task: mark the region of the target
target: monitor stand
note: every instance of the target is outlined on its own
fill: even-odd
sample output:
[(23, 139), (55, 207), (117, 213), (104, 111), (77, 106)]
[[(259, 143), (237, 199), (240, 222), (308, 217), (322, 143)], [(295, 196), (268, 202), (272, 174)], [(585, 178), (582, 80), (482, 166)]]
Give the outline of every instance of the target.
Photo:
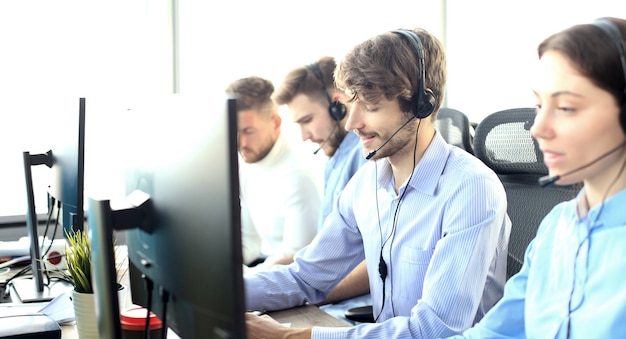
[(70, 283), (61, 280), (52, 282), (48, 285), (44, 285), (42, 291), (37, 291), (34, 280), (30, 278), (26, 278), (22, 279), (16, 279), (11, 282), (11, 297), (14, 302), (28, 303), (41, 302), (47, 302), (64, 293), (72, 291), (73, 287)]

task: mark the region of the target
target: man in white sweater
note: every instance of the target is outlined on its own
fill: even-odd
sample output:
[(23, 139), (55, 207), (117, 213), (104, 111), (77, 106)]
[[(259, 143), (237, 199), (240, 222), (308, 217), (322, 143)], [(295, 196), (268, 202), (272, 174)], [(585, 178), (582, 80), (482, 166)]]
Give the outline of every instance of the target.
[(235, 80), (225, 91), (238, 96), (238, 135), (242, 229), (242, 242), (244, 262), (255, 270), (262, 270), (277, 264), (288, 264), (292, 262), (295, 252), (308, 245), (317, 233), (321, 202), (321, 193), (311, 164), (293, 148), (281, 133), (281, 118), (278, 113), (278, 109), (271, 96), (275, 88), (270, 81), (254, 76)]

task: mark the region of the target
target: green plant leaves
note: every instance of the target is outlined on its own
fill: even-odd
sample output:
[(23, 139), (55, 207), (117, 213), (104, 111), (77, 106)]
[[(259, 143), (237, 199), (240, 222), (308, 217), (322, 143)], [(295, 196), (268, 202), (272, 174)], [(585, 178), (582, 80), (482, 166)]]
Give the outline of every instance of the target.
[(67, 236), (70, 248), (66, 250), (67, 255), (66, 259), (71, 282), (73, 284), (76, 291), (82, 293), (93, 293), (93, 289), (91, 277), (92, 257), (91, 244), (87, 235), (87, 234), (79, 230)]
[[(93, 288), (92, 275), (92, 248), (88, 234), (80, 230), (70, 233), (66, 233), (66, 237), (68, 242), (66, 249), (67, 272), (61, 271), (60, 273), (73, 285), (76, 292), (83, 293), (94, 293)], [(127, 268), (121, 272), (118, 269), (117, 283), (119, 285), (122, 278), (127, 272)], [(118, 257), (117, 248), (114, 241), (114, 247), (113, 251), (114, 257)]]

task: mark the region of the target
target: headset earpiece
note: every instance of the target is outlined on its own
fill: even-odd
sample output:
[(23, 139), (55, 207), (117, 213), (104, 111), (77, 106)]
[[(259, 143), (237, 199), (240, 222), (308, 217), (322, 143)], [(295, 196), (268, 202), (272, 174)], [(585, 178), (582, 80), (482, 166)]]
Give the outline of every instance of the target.
[(312, 70), (312, 71), (321, 83), (322, 85), (322, 90), (326, 97), (329, 103), (328, 111), (332, 119), (337, 122), (342, 120), (346, 115), (347, 111), (346, 106), (342, 103), (338, 101), (332, 101), (330, 94), (329, 94), (320, 69), (316, 62), (308, 65), (308, 68)]
[(329, 113), (333, 120), (337, 121), (341, 121), (346, 115), (347, 110), (345, 105), (338, 101), (334, 101), (336, 102), (331, 102), (329, 106)]
[(436, 104), (436, 100), (434, 94), (429, 90), (425, 90), (422, 95), (421, 104), (416, 100), (413, 104), (413, 111), (415, 116), (419, 119), (423, 119), (431, 115), (434, 110)]
[(599, 28), (606, 33), (613, 42), (616, 47), (619, 54), (621, 64), (624, 78), (625, 87), (623, 91), (619, 118), (621, 127), (624, 133), (626, 134), (626, 55), (623, 38), (618, 28), (615, 24), (608, 20), (604, 19), (599, 19), (592, 22), (593, 25)]
[(434, 94), (431, 90), (425, 89), (425, 79), (424, 58), (423, 47), (419, 38), (415, 32), (403, 30), (394, 30), (392, 32), (405, 37), (414, 48), (418, 61), (419, 73), (418, 89), (411, 99), (412, 114), (419, 119), (424, 119), (431, 115), (435, 109), (436, 103), (436, 98)]

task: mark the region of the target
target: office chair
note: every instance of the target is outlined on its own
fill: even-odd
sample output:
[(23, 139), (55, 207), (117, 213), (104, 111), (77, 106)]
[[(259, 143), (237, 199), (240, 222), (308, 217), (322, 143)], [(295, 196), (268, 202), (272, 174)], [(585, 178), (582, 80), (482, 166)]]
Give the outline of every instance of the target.
[(459, 147), (465, 150), (470, 154), (474, 154), (471, 130), (472, 129), (468, 117), (463, 113), (455, 109), (444, 107), (439, 110), (435, 123), (435, 127), (441, 134), (448, 143)]
[(548, 174), (548, 170), (543, 161), (543, 156), (536, 141), (530, 134), (530, 128), (534, 122), (535, 108), (516, 108), (496, 112), (488, 116), (477, 125), (474, 136), (474, 154), (480, 159), (498, 175), (506, 191), (508, 204), (507, 211), (512, 223), (511, 235), (509, 241), (507, 267), (507, 279), (518, 272), (521, 268), (527, 246), (535, 236), (539, 225), (544, 216), (558, 203), (574, 198), (580, 189), (581, 185), (557, 186), (549, 188), (543, 188), (538, 185), (538, 178)]

